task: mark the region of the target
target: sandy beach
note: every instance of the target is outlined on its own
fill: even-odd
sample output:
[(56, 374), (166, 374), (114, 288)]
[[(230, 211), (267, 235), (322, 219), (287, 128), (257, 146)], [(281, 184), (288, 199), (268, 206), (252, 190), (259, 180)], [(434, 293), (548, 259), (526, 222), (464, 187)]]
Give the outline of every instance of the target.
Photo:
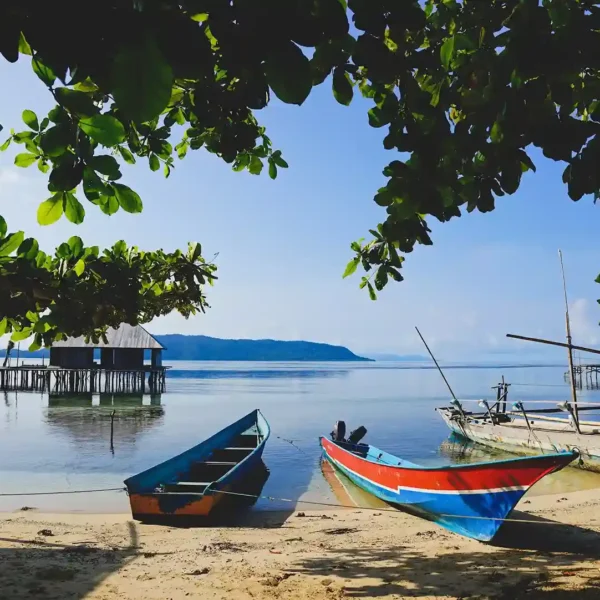
[(332, 600), (343, 598), (498, 599), (541, 598), (551, 600), (600, 598), (600, 491), (590, 490), (562, 495), (525, 498), (512, 518), (533, 521), (525, 523), (506, 523), (493, 544), (484, 544), (452, 534), (425, 520), (395, 511), (356, 509), (325, 511), (263, 512), (250, 513), (242, 524), (218, 527), (180, 528), (136, 523), (127, 515), (40, 514), (35, 509), (0, 515), (0, 598), (13, 599), (38, 597), (52, 599), (154, 599), (205, 598), (243, 600), (301, 599)]

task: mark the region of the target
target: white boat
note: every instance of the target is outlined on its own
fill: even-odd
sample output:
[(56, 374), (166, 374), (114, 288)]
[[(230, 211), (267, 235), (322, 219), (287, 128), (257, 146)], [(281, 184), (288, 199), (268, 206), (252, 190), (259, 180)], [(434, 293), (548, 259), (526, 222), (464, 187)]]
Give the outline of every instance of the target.
[[(463, 407), (468, 401), (459, 402), (454, 394), (442, 371), (422, 336), (423, 341), (446, 383), (453, 398), (450, 406), (436, 409), (453, 432), (475, 442), (506, 451), (525, 454), (533, 454), (577, 450), (580, 458), (571, 465), (600, 473), (600, 421), (580, 419), (580, 412), (600, 410), (600, 403), (578, 402), (573, 357), (573, 349), (600, 355), (600, 350), (573, 345), (572, 341), (567, 294), (562, 255), (559, 251), (565, 301), (566, 343), (518, 335), (506, 334), (510, 338), (566, 348), (568, 352), (569, 377), (571, 385), (571, 399), (549, 408), (526, 409), (521, 401), (513, 404), (512, 409), (507, 409), (508, 386), (504, 381), (496, 387), (497, 397), (492, 407), (486, 400), (479, 401), (479, 405), (484, 411), (470, 412)], [(553, 404), (545, 401), (533, 401), (532, 404)], [(551, 416), (567, 413), (568, 417)]]
[(507, 410), (502, 402), (490, 406), (485, 402), (485, 412), (471, 412), (464, 409), (462, 403), (453, 402), (450, 406), (436, 409), (452, 432), (469, 440), (497, 449), (520, 454), (535, 454), (577, 450), (581, 456), (570, 465), (585, 469), (600, 472), (600, 422), (575, 419), (571, 415), (567, 418), (546, 416), (554, 412), (559, 413), (562, 408), (550, 409), (542, 409), (543, 413), (533, 410), (525, 411), (522, 404), (518, 403), (515, 410)]

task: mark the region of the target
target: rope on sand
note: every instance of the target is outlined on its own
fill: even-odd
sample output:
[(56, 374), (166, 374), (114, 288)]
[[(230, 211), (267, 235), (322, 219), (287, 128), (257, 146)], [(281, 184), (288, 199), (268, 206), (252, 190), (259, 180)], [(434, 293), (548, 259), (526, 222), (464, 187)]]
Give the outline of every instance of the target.
[[(296, 504), (302, 504), (326, 507), (359, 510), (361, 511), (386, 512), (394, 513), (398, 515), (405, 514), (398, 510), (393, 508), (364, 507), (356, 505), (346, 505), (326, 502), (305, 500), (295, 500), (288, 498), (284, 498), (227, 491), (223, 490), (215, 490), (217, 493), (234, 496), (283, 502)], [(436, 517), (497, 521), (517, 523), (526, 523), (539, 525), (564, 526), (573, 526), (570, 524), (557, 521), (540, 521), (532, 519), (519, 519), (466, 515), (459, 515), (440, 513), (435, 513)], [(125, 487), (118, 487), (114, 488), (89, 489), (85, 490), (69, 490), (45, 492), (4, 493), (0, 493), (0, 497), (31, 496), (53, 495), (76, 494), (107, 492), (126, 491)], [(199, 493), (188, 493), (186, 495), (195, 495), (202, 496), (205, 494)]]
[(76, 490), (53, 491), (45, 492), (35, 492), (13, 493), (0, 493), (0, 497), (25, 496), (59, 495), (70, 494), (94, 493), (101, 492), (124, 491), (127, 489), (123, 487), (116, 488), (104, 488), (98, 489)]

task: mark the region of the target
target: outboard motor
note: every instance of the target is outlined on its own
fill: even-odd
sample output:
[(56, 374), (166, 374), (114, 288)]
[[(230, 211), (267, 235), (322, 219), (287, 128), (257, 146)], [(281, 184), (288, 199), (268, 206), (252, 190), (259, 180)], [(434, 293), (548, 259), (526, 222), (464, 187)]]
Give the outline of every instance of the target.
[(337, 442), (345, 442), (346, 426), (344, 421), (337, 421), (334, 426), (334, 428), (331, 434), (332, 441)]
[(351, 444), (357, 445), (364, 437), (367, 433), (367, 429), (362, 425), (355, 430), (351, 432), (347, 441)]

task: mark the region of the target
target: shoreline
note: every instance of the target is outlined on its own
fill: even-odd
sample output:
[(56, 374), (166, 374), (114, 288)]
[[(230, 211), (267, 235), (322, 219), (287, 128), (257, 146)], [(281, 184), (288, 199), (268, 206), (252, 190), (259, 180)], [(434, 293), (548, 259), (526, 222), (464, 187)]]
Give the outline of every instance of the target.
[(600, 557), (600, 490), (590, 490), (553, 495), (525, 497), (511, 517), (529, 522), (506, 522), (494, 542), (485, 544), (453, 534), (428, 521), (397, 511), (364, 508), (304, 510), (301, 504), (292, 511), (250, 511), (247, 517), (230, 526), (186, 528), (142, 524), (132, 521), (129, 514), (42, 513), (35, 511), (0, 513), (0, 584), (6, 598), (88, 599), (92, 600), (205, 598), (240, 600), (341, 600), (345, 598), (500, 599), (538, 598), (551, 600), (596, 598)]

